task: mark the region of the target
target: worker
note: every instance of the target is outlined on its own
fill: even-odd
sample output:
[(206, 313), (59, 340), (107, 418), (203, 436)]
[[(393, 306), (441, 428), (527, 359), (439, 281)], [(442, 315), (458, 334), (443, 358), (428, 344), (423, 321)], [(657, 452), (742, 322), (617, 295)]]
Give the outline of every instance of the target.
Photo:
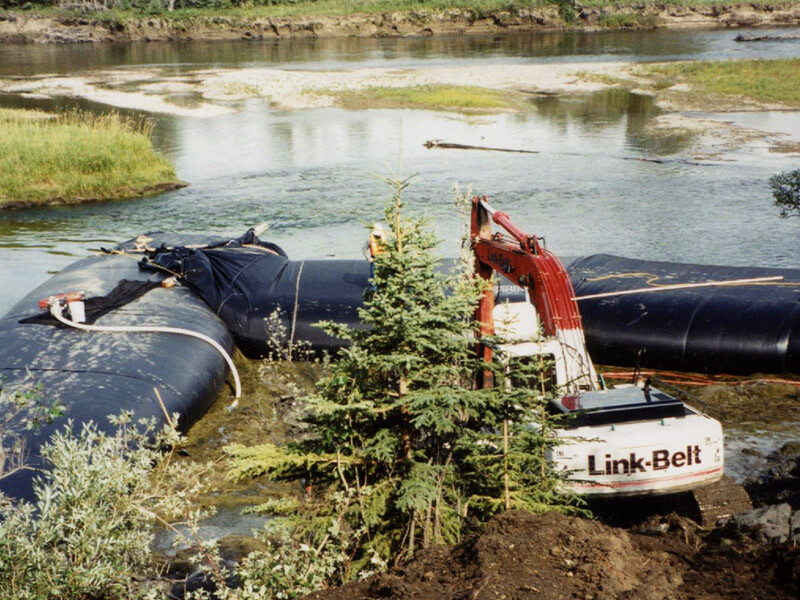
[[(375, 265), (375, 259), (386, 252), (387, 236), (381, 224), (376, 221), (369, 236), (368, 247), (368, 260), (370, 263), (370, 279), (374, 279)], [(374, 283), (371, 284), (374, 290)]]

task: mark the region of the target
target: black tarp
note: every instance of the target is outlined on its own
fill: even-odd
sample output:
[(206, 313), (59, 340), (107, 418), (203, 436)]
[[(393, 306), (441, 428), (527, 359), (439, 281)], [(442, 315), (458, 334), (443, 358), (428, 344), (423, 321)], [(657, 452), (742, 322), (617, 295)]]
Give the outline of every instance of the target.
[[(573, 260), (567, 267), (578, 296), (677, 283), (697, 283), (779, 275), (785, 280), (763, 285), (710, 287), (628, 295), (579, 302), (590, 353), (596, 363), (716, 373), (747, 374), (755, 372), (800, 372), (800, 270), (702, 265), (637, 260), (605, 255), (594, 255)], [(270, 339), (319, 350), (337, 350), (342, 342), (327, 335), (314, 324), (326, 319), (358, 327), (358, 311), (368, 286), (369, 266), (366, 260), (317, 260), (291, 261), (281, 253), (264, 252), (257, 238), (249, 237), (250, 247), (236, 240), (210, 248), (182, 249), (156, 253), (154, 260), (166, 267), (183, 273), (185, 284), (202, 297), (230, 328), (240, 348), (250, 356), (260, 356), (270, 352)], [(498, 288), (497, 301), (523, 299), (520, 289), (506, 281)], [(273, 335), (277, 323), (280, 335)]]
[(363, 260), (324, 260), (290, 261), (279, 247), (258, 240), (251, 231), (241, 238), (225, 243), (216, 242), (206, 247), (163, 247), (148, 253), (141, 265), (147, 269), (165, 269), (179, 274), (182, 283), (197, 294), (226, 323), (242, 352), (251, 357), (263, 356), (289, 344), (296, 348), (318, 351), (339, 349), (342, 340), (329, 336), (314, 324), (325, 319), (359, 326), (358, 313), (369, 278), (369, 264)]
[[(102, 317), (136, 300), (148, 292), (161, 286), (160, 281), (131, 281), (123, 278), (107, 295), (89, 297), (84, 299), (85, 309), (85, 318), (83, 322), (87, 324), (92, 324)], [(57, 320), (47, 309), (40, 314), (18, 321), (22, 324), (44, 324), (64, 328), (69, 327)]]

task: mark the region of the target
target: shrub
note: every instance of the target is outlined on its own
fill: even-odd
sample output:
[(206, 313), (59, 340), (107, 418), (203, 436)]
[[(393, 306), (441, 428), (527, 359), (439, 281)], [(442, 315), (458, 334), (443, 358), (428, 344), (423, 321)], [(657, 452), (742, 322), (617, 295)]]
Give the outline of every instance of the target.
[(154, 594), (139, 587), (136, 582), (143, 574), (153, 574), (149, 546), (153, 537), (152, 524), (192, 514), (192, 500), (200, 489), (197, 480), (198, 468), (174, 465), (168, 452), (165, 457), (157, 448), (163, 444), (175, 445), (179, 440), (178, 434), (170, 427), (156, 433), (153, 423), (141, 423), (138, 428), (131, 426), (129, 413), (111, 420), (119, 428), (115, 435), (104, 435), (94, 423), (84, 424), (78, 433), (73, 432), (71, 423), (42, 448), (42, 455), (49, 469), (34, 484), (35, 502), (5, 503), (0, 508), (0, 587), (5, 597), (20, 600), (84, 600), (88, 598), (136, 598)]
[[(543, 389), (547, 364), (536, 360), (513, 372), (520, 389), (505, 386), (505, 364), (484, 365), (474, 353), (474, 310), (484, 282), (475, 279), (472, 252), (464, 246), (461, 271), (444, 274), (434, 253), (437, 242), (426, 220), (406, 217), (402, 195), (410, 180), (396, 180), (393, 199), (385, 205), (385, 217), (390, 229), (385, 253), (376, 256), (373, 284), (360, 314), (362, 329), (327, 323), (327, 331), (351, 342), (333, 361), (316, 394), (306, 400), (310, 437), (285, 447), (268, 444), (253, 447), (231, 446), (226, 449), (233, 458), (233, 477), (267, 476), (274, 479), (306, 479), (306, 496), (294, 508), (273, 502), (264, 508), (282, 514), (271, 522), (285, 524), (280, 540), (289, 548), (301, 542), (315, 551), (284, 556), (262, 555), (250, 576), (282, 570), (292, 576), (282, 583), (286, 589), (307, 590), (309, 568), (320, 575), (315, 585), (341, 583), (381, 567), (385, 562), (402, 560), (433, 544), (458, 542), (469, 515), (479, 520), (507, 508), (575, 511), (576, 497), (562, 494), (560, 479), (546, 458), (547, 450), (560, 441), (543, 409), (551, 392)], [(488, 368), (496, 372), (496, 388), (478, 389), (475, 375)]]
[(26, 454), (23, 438), (19, 434), (24, 430), (36, 429), (43, 425), (52, 424), (55, 419), (63, 414), (64, 408), (58, 401), (46, 399), (42, 396), (40, 386), (32, 386), (24, 387), (8, 392), (0, 386), (0, 421), (0, 479), (19, 469), (24, 468), (24, 461)]
[(800, 169), (776, 174), (771, 177), (769, 181), (772, 191), (774, 199), (774, 203), (780, 210), (780, 217), (785, 218), (793, 216), (800, 216)]

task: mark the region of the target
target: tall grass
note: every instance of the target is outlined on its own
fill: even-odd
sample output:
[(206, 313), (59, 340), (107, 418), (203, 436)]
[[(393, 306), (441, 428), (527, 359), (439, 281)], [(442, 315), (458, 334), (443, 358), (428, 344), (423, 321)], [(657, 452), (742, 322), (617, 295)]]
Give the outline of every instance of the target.
[(114, 114), (100, 116), (77, 112), (54, 116), (39, 112), (0, 108), (0, 207), (60, 203), (74, 203), (87, 200), (132, 197), (157, 187), (177, 183), (175, 171), (170, 163), (155, 152), (150, 139), (152, 125), (143, 121), (137, 121)]
[(703, 93), (737, 97), (765, 103), (779, 103), (789, 106), (800, 106), (800, 58), (785, 59), (688, 62), (684, 62), (644, 67), (644, 73), (654, 78), (663, 87), (668, 84), (689, 83), (695, 90)]

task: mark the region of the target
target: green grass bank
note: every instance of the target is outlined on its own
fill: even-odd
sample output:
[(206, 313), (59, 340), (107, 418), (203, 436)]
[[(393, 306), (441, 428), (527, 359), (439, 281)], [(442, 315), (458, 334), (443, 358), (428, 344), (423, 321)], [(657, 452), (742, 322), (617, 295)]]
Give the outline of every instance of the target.
[(177, 179), (173, 166), (155, 151), (150, 140), (151, 125), (115, 115), (96, 116), (75, 112), (57, 116), (26, 110), (0, 109), (0, 209), (59, 204), (73, 204), (93, 200), (137, 197), (183, 186)]
[[(325, 16), (347, 16), (361, 14), (378, 14), (399, 12), (460, 10), (472, 12), (476, 18), (489, 17), (500, 12), (508, 12), (552, 6), (558, 7), (563, 6), (628, 10), (628, 14), (636, 9), (667, 7), (704, 7), (751, 6), (767, 8), (797, 4), (798, 0), (769, 1), (754, 3), (746, 3), (728, 0), (671, 0), (667, 2), (656, 0), (643, 0), (633, 3), (628, 0), (582, 0), (578, 3), (567, 0), (257, 0), (253, 1), (233, 0), (176, 0), (173, 11), (168, 11), (167, 0), (137, 2), (133, 0), (101, 13), (122, 18), (129, 17), (133, 18), (164, 15), (177, 19), (200, 17), (229, 16), (272, 17)], [(36, 10), (48, 14), (73, 14), (52, 6), (37, 3)]]

